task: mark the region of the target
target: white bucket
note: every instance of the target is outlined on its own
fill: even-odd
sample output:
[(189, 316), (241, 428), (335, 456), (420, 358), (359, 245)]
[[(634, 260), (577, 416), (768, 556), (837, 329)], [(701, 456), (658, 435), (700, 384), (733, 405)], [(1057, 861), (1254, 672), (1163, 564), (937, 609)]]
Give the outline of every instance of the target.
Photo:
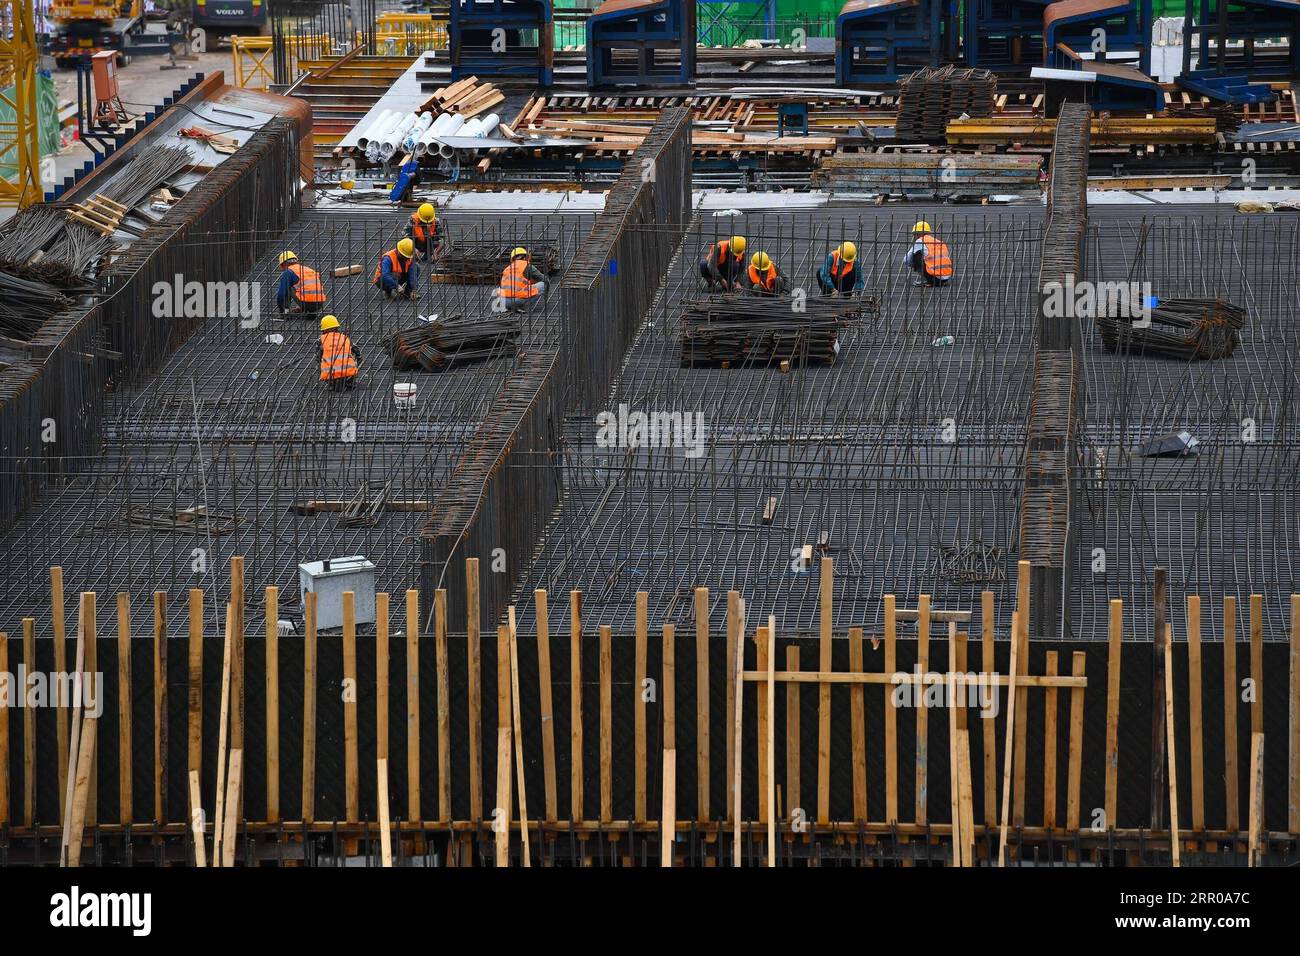
[(410, 408), (415, 406), (416, 400), (417, 385), (414, 383), (403, 383), (399, 382), (394, 384), (393, 389), (395, 406), (399, 408)]

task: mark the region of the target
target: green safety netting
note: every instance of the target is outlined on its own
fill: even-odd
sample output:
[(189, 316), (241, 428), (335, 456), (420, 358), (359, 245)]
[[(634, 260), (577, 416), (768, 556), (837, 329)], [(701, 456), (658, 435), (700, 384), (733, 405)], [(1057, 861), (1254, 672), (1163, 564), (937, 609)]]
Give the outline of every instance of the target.
[[(58, 152), (60, 145), (57, 93), (53, 79), (44, 73), (38, 73), (37, 78), (38, 120), (38, 137), (41, 156), (46, 156)], [(14, 86), (4, 89), (4, 98), (0, 105), (0, 176), (12, 180), (17, 174), (15, 153), (12, 148), (12, 137), (16, 120), (15, 111), (9, 104), (15, 96)]]

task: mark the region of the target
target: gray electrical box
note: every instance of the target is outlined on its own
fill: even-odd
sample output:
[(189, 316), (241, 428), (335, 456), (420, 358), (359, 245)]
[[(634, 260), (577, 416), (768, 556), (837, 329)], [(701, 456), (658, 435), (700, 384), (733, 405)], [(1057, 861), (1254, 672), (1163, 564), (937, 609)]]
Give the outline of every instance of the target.
[(321, 630), (341, 628), (343, 624), (342, 595), (348, 590), (354, 593), (355, 623), (372, 625), (375, 621), (375, 566), (363, 556), (351, 556), (299, 564), (301, 600), (304, 610), (308, 591), (316, 594), (316, 627)]

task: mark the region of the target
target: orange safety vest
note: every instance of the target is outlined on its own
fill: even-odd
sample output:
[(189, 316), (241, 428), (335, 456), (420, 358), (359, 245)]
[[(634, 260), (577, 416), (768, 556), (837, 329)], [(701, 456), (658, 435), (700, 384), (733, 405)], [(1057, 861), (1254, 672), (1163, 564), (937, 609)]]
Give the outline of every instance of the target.
[(751, 264), (748, 268), (748, 274), (751, 284), (759, 286), (769, 292), (774, 292), (777, 280), (777, 271), (774, 265), (770, 265), (766, 272), (765, 276), (761, 275), (757, 269)]
[[(412, 214), (410, 221), (411, 235), (413, 240), (417, 247), (423, 249), (425, 244), (429, 238), (436, 234), (436, 221), (426, 224), (421, 220), (417, 212)], [(426, 225), (428, 230), (426, 233)]]
[[(716, 264), (721, 266), (728, 257), (730, 253), (731, 249), (729, 240), (721, 240), (716, 245), (717, 251)], [(738, 253), (733, 258), (738, 262), (742, 255)]]
[(850, 263), (842, 260), (840, 252), (837, 250), (832, 251), (832, 259), (831, 278), (836, 279), (845, 277), (849, 275), (854, 267), (855, 263)]
[(529, 264), (527, 259), (513, 259), (503, 271), (501, 277), (501, 293), (504, 298), (530, 298), (539, 294), (539, 287), (528, 279), (525, 274)]
[(393, 272), (398, 278), (399, 283), (405, 281), (408, 273), (411, 260), (402, 258), (395, 248), (384, 253), (374, 271), (371, 284), (380, 285), (383, 258), (387, 258), (391, 262)]
[(293, 294), (298, 301), (304, 303), (322, 303), (327, 299), (324, 290), (318, 271), (297, 263), (288, 266), (289, 270), (295, 274), (299, 281), (292, 286)]
[(353, 353), (350, 338), (345, 334), (337, 330), (329, 330), (321, 335), (320, 340), (321, 349), (320, 380), (328, 380), (350, 378), (357, 375), (358, 369)]
[(920, 237), (924, 248), (924, 267), (927, 274), (934, 278), (943, 279), (951, 278), (953, 271), (953, 266), (948, 245), (928, 234)]

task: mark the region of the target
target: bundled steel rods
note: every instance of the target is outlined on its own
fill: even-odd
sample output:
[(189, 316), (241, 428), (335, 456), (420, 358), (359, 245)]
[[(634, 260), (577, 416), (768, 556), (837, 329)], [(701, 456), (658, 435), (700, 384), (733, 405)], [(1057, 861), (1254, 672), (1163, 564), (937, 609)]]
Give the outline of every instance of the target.
[[(524, 243), (501, 243), (488, 241), (453, 247), (434, 259), (435, 274), (454, 276), (457, 284), (499, 284), (502, 273), (510, 261), (512, 250)], [(545, 274), (552, 275), (560, 271), (558, 250), (553, 246), (529, 245), (530, 263)]]
[(410, 371), (421, 370), (430, 372), (446, 370), (455, 364), (479, 361), (515, 354), (521, 324), (516, 317), (466, 318), (456, 315), (395, 332), (385, 345), (396, 369)]
[(997, 86), (996, 76), (986, 69), (958, 69), (949, 65), (941, 68), (924, 68), (902, 79), (899, 84), (899, 108), (896, 126), (896, 138), (926, 141), (943, 141), (948, 121), (965, 116), (969, 118), (992, 117)]
[(67, 217), (62, 212), (47, 206), (35, 206), (13, 217), (0, 231), (0, 267), (11, 272), (22, 269), (38, 254), (47, 248), (67, 223)]
[(140, 204), (163, 183), (193, 163), (195, 159), (187, 146), (164, 146), (135, 157), (100, 193), (125, 207), (132, 208)]
[(23, 339), (30, 339), (50, 316), (72, 304), (74, 300), (64, 295), (47, 283), (16, 276), (5, 272), (0, 272), (0, 334)]
[(795, 312), (790, 298), (766, 298), (740, 294), (707, 296), (690, 304), (680, 317), (681, 364), (685, 367), (754, 364), (764, 365), (786, 361), (796, 364), (833, 364), (838, 351), (838, 333), (840, 328), (878, 310), (875, 300), (869, 297), (854, 299), (810, 299), (805, 303), (806, 311)]
[(1239, 331), (1245, 322), (1245, 311), (1235, 305), (1216, 299), (1179, 298), (1160, 301), (1158, 305), (1150, 310), (1150, 325), (1136, 326), (1133, 319), (1108, 316), (1098, 317), (1097, 324), (1107, 351), (1115, 352), (1123, 348), (1137, 354), (1187, 360), (1215, 359), (1230, 357), (1240, 341)]

